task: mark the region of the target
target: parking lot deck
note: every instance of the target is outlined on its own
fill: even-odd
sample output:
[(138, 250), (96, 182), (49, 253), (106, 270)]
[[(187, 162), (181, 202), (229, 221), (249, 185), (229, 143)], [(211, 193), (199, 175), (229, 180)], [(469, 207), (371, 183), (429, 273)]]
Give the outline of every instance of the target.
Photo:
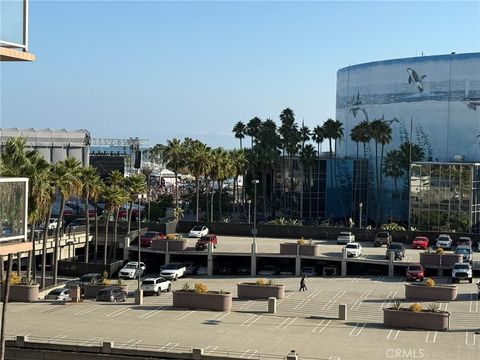
[[(144, 305), (136, 306), (131, 296), (126, 303), (98, 303), (94, 301), (85, 301), (79, 304), (43, 302), (9, 304), (7, 330), (8, 335), (26, 335), (47, 337), (52, 341), (64, 339), (76, 339), (86, 344), (110, 341), (130, 348), (155, 347), (159, 349), (192, 348), (204, 348), (206, 353), (235, 352), (243, 358), (258, 358), (274, 355), (280, 357), (295, 349), (301, 358), (330, 359), (390, 359), (397, 349), (423, 354), (422, 359), (478, 359), (480, 348), (480, 335), (476, 334), (480, 327), (480, 315), (476, 284), (460, 283), (458, 300), (450, 302), (437, 302), (442, 309), (451, 312), (451, 329), (447, 332), (390, 329), (384, 328), (382, 322), (383, 316), (382, 309), (399, 300), (408, 305), (404, 299), (404, 277), (367, 277), (307, 278), (308, 291), (298, 293), (299, 279), (294, 277), (274, 277), (275, 282), (286, 286), (286, 298), (277, 301), (277, 314), (267, 314), (267, 302), (263, 300), (236, 300), (236, 283), (253, 279), (240, 277), (186, 278), (173, 283), (173, 289), (179, 289), (186, 283), (204, 282), (211, 290), (231, 291), (234, 295), (232, 312), (216, 312), (172, 308), (172, 293), (164, 293), (159, 296), (145, 297)], [(337, 320), (338, 304), (347, 304), (348, 316), (346, 321)], [(448, 278), (435, 278), (436, 283), (448, 283)], [(131, 289), (135, 289), (135, 281), (128, 281)]]

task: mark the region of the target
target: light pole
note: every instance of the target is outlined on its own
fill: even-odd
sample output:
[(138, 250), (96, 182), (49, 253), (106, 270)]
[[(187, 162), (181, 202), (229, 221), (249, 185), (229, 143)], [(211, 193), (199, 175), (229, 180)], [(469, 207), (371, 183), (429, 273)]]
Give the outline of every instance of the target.
[(138, 262), (137, 266), (138, 270), (138, 289), (140, 292), (141, 286), (140, 272), (141, 254), (141, 243), (140, 239), (141, 223), (141, 212), (140, 205), (141, 199), (147, 198), (145, 194), (139, 194), (137, 195), (138, 199)]
[(248, 205), (248, 224), (252, 223), (251, 222), (251, 201), (250, 199), (247, 201)]
[(361, 230), (362, 226), (362, 213), (363, 203), (360, 202), (359, 205), (359, 227)]
[(257, 185), (259, 182), (259, 180), (252, 180), (252, 184), (254, 184), (254, 211), (253, 228), (252, 232), (253, 238), (253, 242), (255, 245), (256, 241), (256, 236), (257, 232), (256, 225), (256, 208), (257, 210), (256, 195)]

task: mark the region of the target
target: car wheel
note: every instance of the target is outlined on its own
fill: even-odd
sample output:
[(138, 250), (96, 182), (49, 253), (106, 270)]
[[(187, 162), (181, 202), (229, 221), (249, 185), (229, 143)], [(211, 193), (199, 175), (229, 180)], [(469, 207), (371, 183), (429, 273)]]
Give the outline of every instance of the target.
[(156, 293), (157, 296), (160, 296), (161, 292), (161, 288), (159, 287)]
[(175, 274), (174, 281), (177, 281), (178, 279), (178, 275), (176, 275)]
[(171, 292), (171, 284), (169, 284), (167, 290), (167, 292)]
[(116, 297), (115, 299), (114, 297), (113, 302), (116, 303), (117, 301)]
[(474, 279), (469, 279), (469, 283), (472, 283), (472, 280)]

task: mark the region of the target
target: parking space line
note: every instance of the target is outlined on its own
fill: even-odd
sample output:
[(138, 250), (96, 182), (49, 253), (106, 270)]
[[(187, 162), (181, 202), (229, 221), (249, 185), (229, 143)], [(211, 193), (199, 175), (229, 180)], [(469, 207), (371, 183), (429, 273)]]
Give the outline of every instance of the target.
[(250, 326), (262, 317), (262, 315), (252, 315), (250, 318), (243, 322), (240, 326)]
[(318, 290), (313, 292), (299, 303), (294, 309), (294, 310), (298, 310), (302, 309), (305, 305), (318, 295), (321, 292)]
[(158, 349), (158, 351), (163, 351), (168, 352), (170, 351), (179, 345), (179, 343), (172, 343), (170, 342), (166, 344), (165, 345)]
[(425, 340), (426, 343), (434, 343), (436, 342), (437, 332), (435, 332), (437, 331), (433, 332), (431, 340), (430, 337), (430, 333), (432, 332), (427, 332), (427, 334)]
[(222, 312), (207, 321), (219, 321), (223, 319), (231, 313), (229, 312), (224, 313)]
[(39, 306), (43, 305), (43, 303), (39, 303), (37, 304), (33, 304), (25, 306), (12, 310), (12, 313), (16, 313), (32, 309)]
[(331, 356), (327, 359), (330, 360), (341, 360), (341, 357), (335, 356)]
[(373, 282), (375, 283), (379, 283), (383, 281), (384, 277), (385, 276), (380, 276)]
[(345, 291), (338, 291), (335, 295), (330, 298), (327, 303), (326, 302), (322, 308), (322, 310), (327, 310), (334, 306), (334, 305), (339, 298), (345, 294)]
[(293, 292), (289, 294), (282, 299), (277, 302), (277, 305), (281, 303), (285, 300), (292, 296), (295, 292)]
[(81, 316), (93, 311), (103, 306), (101, 305), (97, 305), (92, 307), (91, 307), (84, 310), (79, 311), (75, 313), (74, 314), (74, 315), (79, 316)]
[(131, 308), (129, 307), (125, 308), (122, 308), (114, 311), (105, 315), (107, 317), (116, 317), (122, 315), (131, 310)]
[(242, 310), (249, 306), (252, 302), (253, 304), (253, 301), (249, 300), (248, 299), (247, 303), (246, 303), (240, 307), (240, 310)]
[(357, 323), (354, 328), (353, 328), (349, 334), (349, 336), (359, 336), (366, 324), (367, 323)]
[(195, 312), (194, 310), (190, 311), (184, 311), (177, 315), (172, 319), (177, 320), (179, 321), (187, 317)]
[(57, 335), (50, 337), (47, 341), (48, 343), (53, 342), (56, 340), (60, 340), (65, 338), (68, 336), (66, 335)]
[(103, 338), (101, 337), (93, 337), (89, 339), (79, 343), (80, 346), (92, 346), (99, 345), (97, 344), (103, 340)]
[[(316, 333), (315, 332), (319, 334), (325, 330), (325, 329), (331, 322), (331, 320), (329, 320), (323, 319), (312, 331), (312, 333)], [(324, 325), (324, 321), (326, 322)], [(318, 328), (318, 332), (317, 330)]]
[(131, 339), (126, 342), (118, 345), (118, 348), (130, 349), (139, 344), (142, 340), (139, 340)]
[[(396, 330), (396, 331), (392, 329), (391, 329), (388, 334), (386, 338), (388, 340), (396, 340), (400, 332), (400, 330)], [(392, 334), (396, 334), (394, 335), (392, 337)]]
[(469, 312), (478, 312), (478, 301), (474, 298), (478, 295), (472, 293), (471, 295), (470, 293), (470, 298), (471, 298), (469, 306)]
[(204, 354), (206, 355), (210, 354), (216, 350), (217, 348), (218, 350), (218, 346), (214, 346), (210, 345), (211, 346), (207, 346), (204, 350)]
[(156, 315), (166, 309), (170, 307), (166, 306), (159, 306), (152, 310), (151, 311), (139, 316), (138, 318), (141, 319), (147, 319), (152, 317)]
[(369, 290), (370, 291), (365, 290), (362, 294), (355, 302), (350, 309), (355, 310), (359, 309), (362, 304), (364, 300), (366, 300), (371, 293), (373, 291)]
[(277, 325), (277, 329), (284, 330), (286, 329), (297, 320), (297, 317), (295, 317), (289, 322), (287, 321), (291, 319), (289, 318), (288, 318), (278, 326)]
[[(468, 332), (468, 330), (465, 334), (465, 345), (475, 346), (476, 340), (476, 336), (475, 332)], [(472, 341), (469, 341), (469, 334), (471, 334)]]
[(249, 358), (247, 359), (253, 358), (251, 357), (258, 353), (258, 350), (249, 349), (243, 353), (240, 357), (241, 358)]

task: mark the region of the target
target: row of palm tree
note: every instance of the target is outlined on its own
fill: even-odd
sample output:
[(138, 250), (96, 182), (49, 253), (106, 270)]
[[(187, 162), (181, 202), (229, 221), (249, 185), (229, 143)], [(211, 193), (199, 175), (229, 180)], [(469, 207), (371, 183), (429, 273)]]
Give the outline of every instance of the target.
[[(90, 213), (88, 207), (90, 201), (96, 205), (100, 198), (105, 201), (105, 208), (106, 214), (105, 221), (104, 264), (107, 263), (107, 249), (110, 248), (110, 257), (112, 257), (117, 238), (117, 227), (120, 208), (129, 201), (128, 232), (130, 232), (133, 202), (137, 194), (146, 192), (146, 186), (144, 174), (135, 174), (125, 178), (119, 171), (112, 171), (104, 183), (95, 169), (89, 166), (83, 166), (77, 159), (69, 158), (51, 165), (35, 150), (25, 150), (26, 139), (20, 138), (10, 138), (6, 144), (1, 158), (0, 175), (11, 177), (29, 177), (29, 193), (28, 222), (30, 226), (30, 236), (34, 247), (35, 230), (38, 225), (43, 224), (41, 288), (45, 288), (45, 275), (49, 219), (52, 214), (52, 208), (57, 198), (60, 197), (60, 207), (58, 217), (58, 224), (54, 236), (53, 284), (57, 284), (58, 274), (58, 257), (59, 245), (66, 201), (71, 197), (82, 197), (84, 202), (84, 209), (86, 225), (85, 232), (86, 239), (90, 239)], [(29, 254), (27, 277), (36, 280), (35, 247)], [(110, 217), (113, 213), (115, 218), (113, 239), (109, 248), (108, 244), (108, 230)], [(95, 242), (94, 255), (96, 260), (98, 248), (98, 216), (95, 216)], [(88, 263), (90, 254), (89, 241), (85, 241), (85, 262)]]

